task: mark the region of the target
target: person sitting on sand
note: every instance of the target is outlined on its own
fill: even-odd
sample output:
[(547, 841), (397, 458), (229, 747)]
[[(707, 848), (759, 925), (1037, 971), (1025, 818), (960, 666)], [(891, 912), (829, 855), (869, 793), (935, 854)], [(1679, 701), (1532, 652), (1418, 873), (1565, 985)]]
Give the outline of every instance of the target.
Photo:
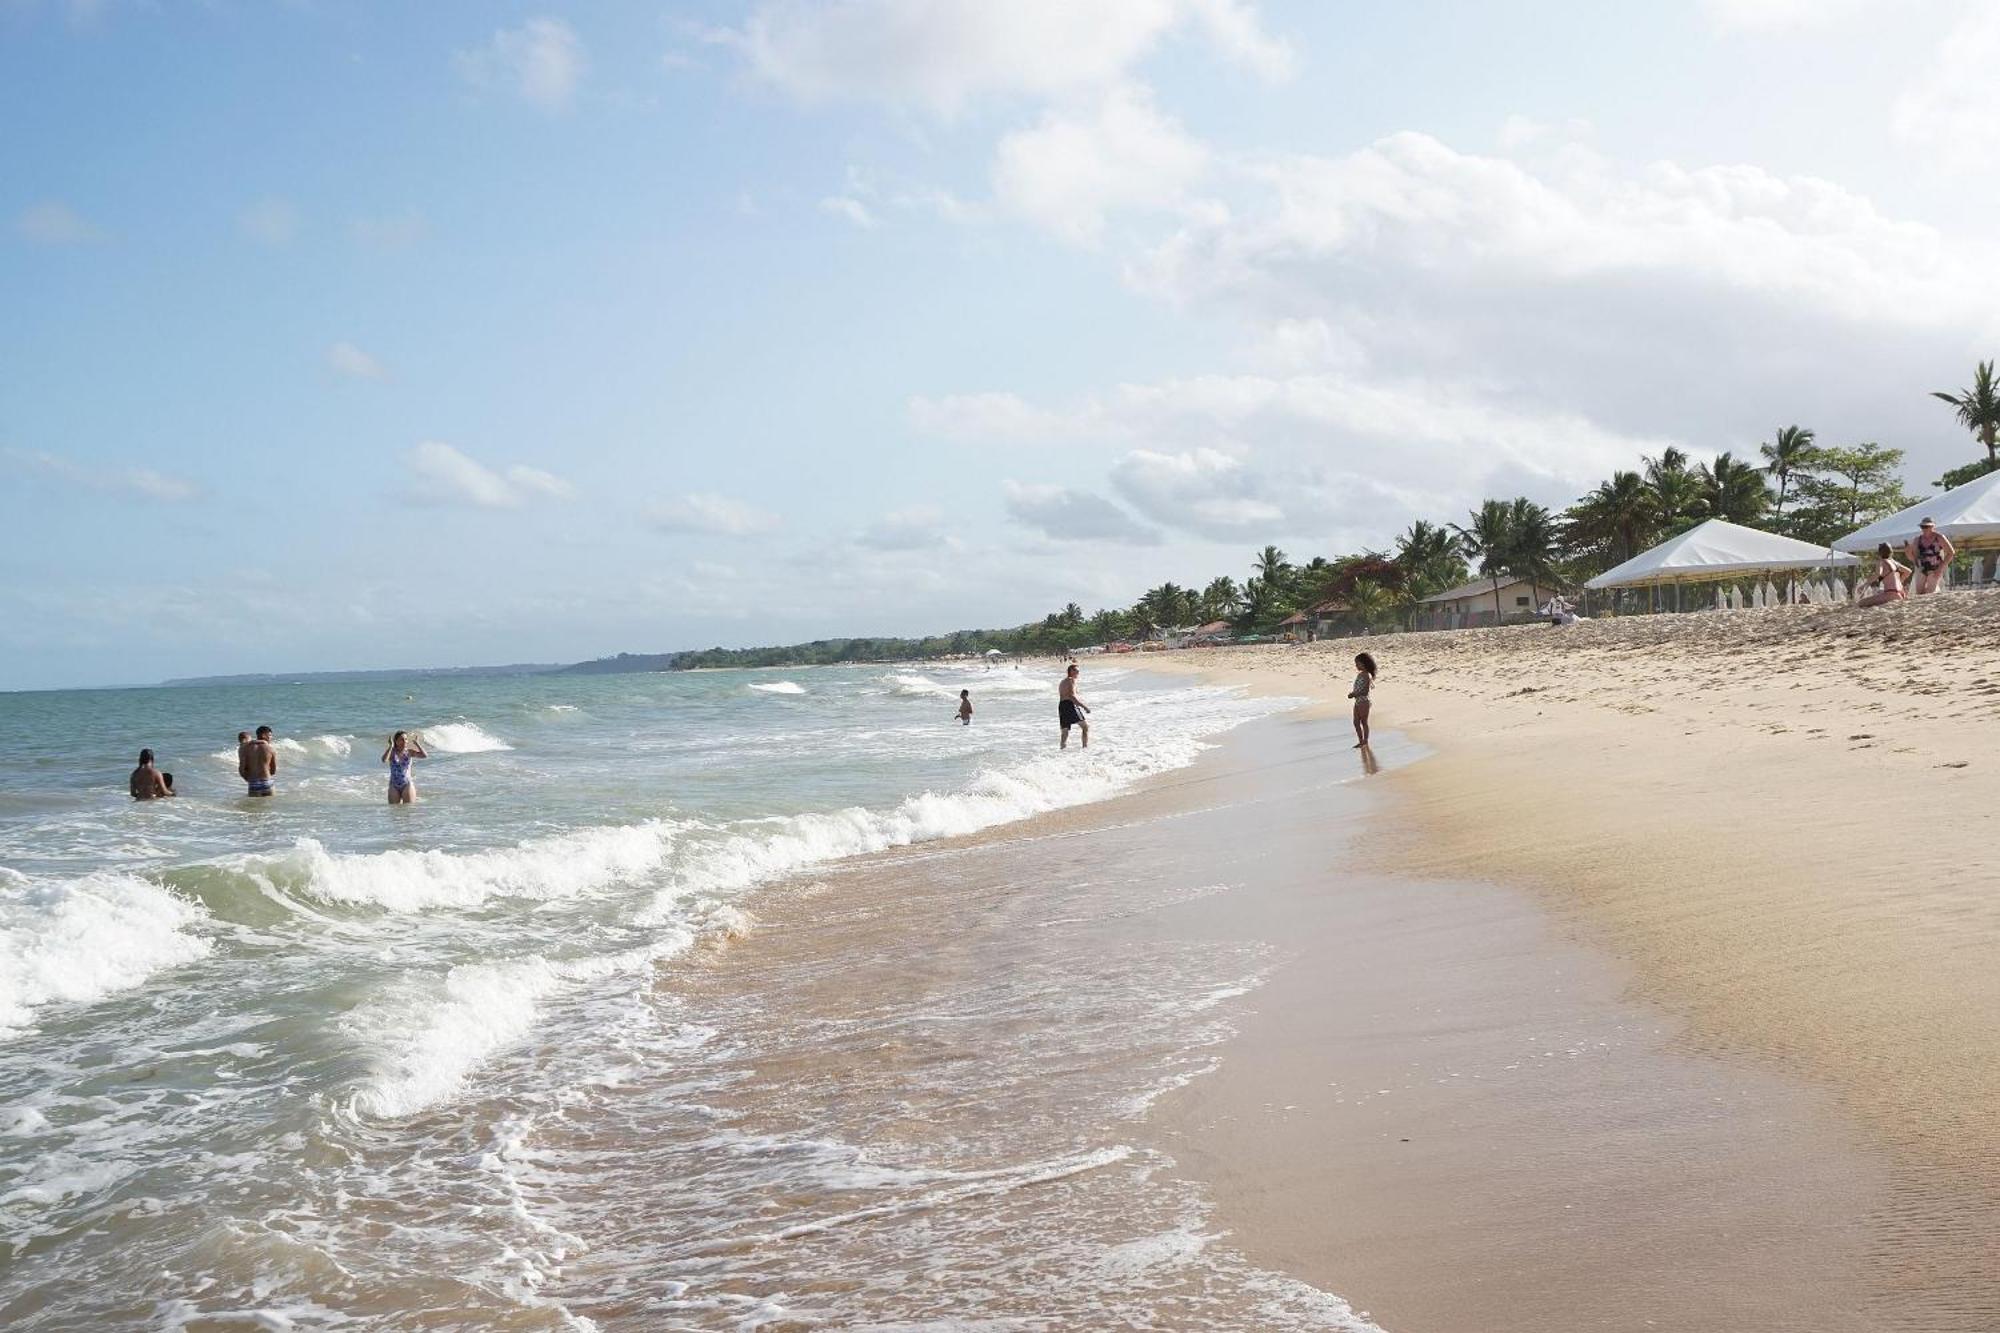
[(1877, 553), (1878, 563), (1876, 572), (1868, 585), (1880, 587), (1879, 591), (1861, 599), (1857, 604), (1862, 607), (1874, 607), (1907, 599), (1905, 582), (1911, 570), (1894, 559), (1890, 546), (1886, 543), (1880, 543)]
[(272, 741), (272, 727), (260, 724), (252, 738), (239, 745), (239, 773), (247, 785), (249, 797), (257, 798), (273, 796), (273, 779), (278, 769), (275, 747)]
[(175, 795), (172, 789), (170, 777), (165, 777), (156, 769), (154, 752), (148, 747), (139, 751), (138, 764), (129, 777), (128, 786), (131, 798), (138, 801), (147, 801)]
[(1372, 685), (1377, 674), (1377, 666), (1371, 654), (1364, 652), (1357, 655), (1354, 659), (1357, 671), (1353, 687), (1347, 697), (1353, 700), (1353, 726), (1358, 739), (1355, 748), (1367, 749), (1370, 738), (1369, 727), (1370, 697)]
[(1933, 520), (1927, 517), (1921, 521), (1919, 534), (1905, 545), (1905, 553), (1915, 566), (1916, 574), (1911, 590), (1915, 596), (1937, 592), (1941, 586), (1946, 570), (1956, 555), (1956, 549), (1947, 537), (1937, 531)]
[(1084, 719), (1090, 710), (1076, 695), (1075, 690), (1079, 669), (1073, 662), (1068, 667), (1064, 677), (1059, 686), (1059, 699), (1060, 749), (1066, 749), (1070, 731), (1073, 726), (1080, 729), (1083, 749), (1089, 746), (1089, 723)]
[(414, 786), (411, 776), (411, 765), (414, 760), (429, 758), (419, 741), (408, 738), (408, 733), (400, 730), (394, 733), (381, 759), (389, 765), (388, 804), (413, 804)]
[(969, 689), (961, 689), (959, 704), (956, 716), (962, 725), (969, 725), (972, 719), (974, 709), (969, 696)]

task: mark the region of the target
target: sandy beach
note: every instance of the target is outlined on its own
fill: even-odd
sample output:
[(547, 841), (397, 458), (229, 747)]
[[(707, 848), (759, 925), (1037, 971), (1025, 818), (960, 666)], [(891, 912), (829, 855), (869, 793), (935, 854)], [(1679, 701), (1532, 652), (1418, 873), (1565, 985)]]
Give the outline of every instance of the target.
[[(1562, 943), (1619, 968), (1622, 997), (1667, 1020), (1663, 1058), (1691, 1058), (1762, 1088), (1786, 1087), (1825, 1134), (1818, 1146), (1772, 1177), (1763, 1216), (1691, 1187), (1683, 1203), (1712, 1209), (1718, 1231), (1770, 1238), (1811, 1223), (1809, 1188), (1850, 1196), (1864, 1326), (1978, 1330), (2000, 1326), (2000, 1171), (1991, 1150), (2000, 1079), (1991, 1055), (2000, 1028), (2000, 911), (1990, 842), (2000, 710), (2000, 595), (1955, 594), (1882, 612), (1811, 609), (1646, 618), (1147, 656), (1145, 664), (1318, 699), (1343, 714), (1353, 652), (1366, 648), (1381, 661), (1374, 725), (1409, 733), (1435, 753), (1382, 777), (1391, 813), (1370, 825), (1356, 852), (1374, 871), (1411, 882), (1484, 881), (1522, 889), (1547, 915)], [(1294, 1265), (1309, 1262), (1295, 1223), (1302, 1202), (1283, 1185), (1256, 1206), (1225, 1209), (1251, 1253), (1297, 1249)], [(1794, 1233), (1793, 1255), (1737, 1274), (1751, 1285), (1779, 1283), (1829, 1250)], [(1505, 991), (1518, 1003), (1564, 984), (1546, 960), (1518, 969)], [(1598, 1216), (1597, 1229), (1641, 1242), (1650, 1208)], [(1715, 1292), (1727, 1285), (1706, 1259), (1688, 1254), (1687, 1278)], [(1339, 982), (1302, 985), (1299, 1003), (1334, 1002)], [(1457, 1204), (1423, 1219), (1442, 1234), (1458, 1221)], [(1635, 1125), (1672, 1110), (1638, 1101)], [(1447, 1318), (1412, 1327), (1499, 1327)], [(1619, 1321), (1546, 1327), (1648, 1327)]]

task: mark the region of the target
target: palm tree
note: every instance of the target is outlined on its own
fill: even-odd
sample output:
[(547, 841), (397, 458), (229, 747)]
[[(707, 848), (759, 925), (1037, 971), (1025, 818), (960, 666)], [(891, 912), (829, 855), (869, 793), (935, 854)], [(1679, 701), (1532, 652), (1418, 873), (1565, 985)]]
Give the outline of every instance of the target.
[(1762, 516), (1770, 498), (1760, 469), (1746, 461), (1735, 460), (1729, 452), (1718, 454), (1712, 464), (1702, 464), (1696, 470), (1703, 508), (1709, 516), (1740, 524), (1755, 524)]
[(1811, 430), (1792, 425), (1777, 430), (1772, 443), (1760, 445), (1760, 455), (1765, 461), (1764, 471), (1777, 479), (1778, 489), (1773, 521), (1782, 522), (1790, 482), (1794, 474), (1805, 469), (1809, 464), (1813, 455), (1815, 435)]
[(1112, 642), (1119, 637), (1120, 622), (1121, 618), (1117, 612), (1108, 609), (1097, 612), (1091, 619), (1090, 624), (1094, 639), (1101, 644)]
[(1492, 578), (1495, 603), (1495, 626), (1501, 621), (1500, 576), (1506, 569), (1512, 542), (1511, 523), (1512, 509), (1508, 502), (1490, 499), (1483, 502), (1480, 509), (1470, 513), (1470, 525), (1453, 525), (1453, 530), (1467, 554), (1478, 561), (1480, 573)]
[(1396, 563), (1403, 568), (1405, 585), (1422, 595), (1436, 592), (1463, 582), (1466, 570), (1457, 539), (1447, 528), (1419, 520), (1397, 539)]
[(1989, 467), (2000, 467), (2000, 453), (1996, 453), (1996, 438), (2000, 436), (2000, 389), (1995, 389), (1993, 361), (1978, 363), (1972, 387), (1958, 394), (1936, 391), (1932, 396), (1952, 405), (1961, 424), (1979, 438), (1987, 450)]
[(1620, 561), (1632, 558), (1642, 543), (1650, 538), (1658, 519), (1652, 491), (1636, 472), (1620, 471), (1598, 487), (1572, 510), (1572, 518), (1591, 540), (1615, 545)]
[(1397, 615), (1395, 599), (1383, 586), (1369, 579), (1356, 579), (1350, 587), (1345, 598), (1348, 612), (1367, 629), (1374, 630), (1393, 623)]
[(1645, 460), (1647, 483), (1652, 493), (1654, 512), (1660, 523), (1670, 529), (1694, 516), (1700, 498), (1699, 485), (1695, 474), (1688, 468), (1688, 456), (1679, 448), (1670, 446), (1658, 457)]
[(1226, 575), (1213, 579), (1203, 591), (1200, 597), (1200, 616), (1204, 621), (1227, 620), (1236, 613), (1241, 601), (1241, 594), (1234, 580)]
[(1063, 628), (1071, 630), (1079, 629), (1084, 625), (1085, 615), (1080, 605), (1074, 602), (1069, 602), (1059, 616)]
[(1555, 526), (1548, 509), (1523, 497), (1518, 497), (1509, 503), (1507, 520), (1509, 536), (1506, 558), (1510, 573), (1530, 578), (1533, 605), (1540, 606), (1539, 585), (1543, 582), (1556, 583), (1555, 567), (1557, 543)]
[(1273, 545), (1266, 545), (1254, 559), (1253, 568), (1266, 587), (1274, 593), (1288, 585), (1293, 569), (1284, 552)]

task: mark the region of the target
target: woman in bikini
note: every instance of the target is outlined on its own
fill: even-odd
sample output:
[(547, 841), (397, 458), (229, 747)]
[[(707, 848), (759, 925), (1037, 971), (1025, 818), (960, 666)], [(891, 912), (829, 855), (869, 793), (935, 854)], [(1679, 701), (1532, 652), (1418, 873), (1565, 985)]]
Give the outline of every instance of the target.
[(1370, 737), (1369, 727), (1370, 697), (1373, 682), (1377, 673), (1377, 666), (1371, 654), (1364, 652), (1357, 655), (1354, 660), (1358, 671), (1348, 697), (1354, 701), (1353, 712), (1353, 726), (1358, 739), (1356, 748), (1367, 749)]
[(1919, 534), (1906, 545), (1905, 552), (1915, 566), (1916, 574), (1910, 591), (1915, 595), (1922, 595), (1938, 591), (1942, 584), (1945, 572), (1956, 555), (1956, 550), (1948, 538), (1936, 530), (1933, 520), (1926, 518), (1921, 521)]
[(420, 742), (409, 738), (406, 732), (398, 731), (393, 735), (388, 749), (383, 752), (382, 761), (389, 765), (388, 803), (392, 805), (414, 803), (414, 786), (411, 776), (411, 765), (414, 760), (429, 758)]
[(1906, 600), (1907, 596), (1905, 581), (1910, 572), (1909, 568), (1896, 561), (1888, 544), (1884, 542), (1878, 546), (1877, 556), (1878, 560), (1877, 572), (1869, 582), (1880, 590), (1858, 601), (1859, 607), (1873, 607)]

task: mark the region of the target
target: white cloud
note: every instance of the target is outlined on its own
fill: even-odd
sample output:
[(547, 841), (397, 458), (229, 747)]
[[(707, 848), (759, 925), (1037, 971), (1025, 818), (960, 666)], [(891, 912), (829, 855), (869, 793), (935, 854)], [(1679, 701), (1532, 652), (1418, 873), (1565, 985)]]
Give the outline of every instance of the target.
[(1947, 249), (1936, 228), (1885, 217), (1869, 200), (1820, 179), (1775, 176), (1751, 166), (1684, 167), (1664, 161), (1630, 174), (1592, 157), (1567, 157), (1545, 176), (1509, 159), (1461, 153), (1427, 135), (1400, 132), (1343, 158), (1288, 154), (1248, 164), (1243, 174), (1262, 190), (1247, 205), (1184, 226), (1137, 267), (1141, 284), (1175, 299), (1250, 298), (1284, 316), (1317, 314), (1328, 300), (1391, 271), (1429, 285), (1456, 284), (1464, 291), (1530, 282), (1573, 286), (1652, 278), (1803, 304), (1842, 318), (1925, 325), (1992, 308), (1999, 267), (1970, 265)]
[(356, 243), (374, 249), (393, 252), (412, 248), (422, 241), (428, 232), (428, 223), (421, 214), (413, 211), (400, 214), (354, 218), (349, 225), (350, 235)]
[(1148, 90), (1127, 85), (1112, 89), (1088, 117), (1050, 111), (1035, 128), (1008, 134), (998, 144), (992, 173), (994, 196), (1001, 207), (1072, 242), (1091, 245), (1099, 239), (1109, 213), (1124, 209), (1162, 209), (1180, 204), (1207, 167), (1208, 151), (1156, 108)]
[(342, 341), (331, 345), (326, 351), (325, 358), (328, 368), (336, 374), (354, 378), (381, 380), (388, 378), (388, 372), (379, 360), (350, 343)]
[(487, 467), (449, 444), (426, 440), (417, 445), (406, 458), (406, 464), (415, 478), (410, 497), (422, 503), (469, 505), (480, 508), (503, 509), (519, 508), (536, 498), (567, 499), (575, 493), (570, 483), (545, 471), (523, 465), (510, 466), (503, 472)]
[(1112, 483), (1136, 509), (1158, 522), (1188, 528), (1218, 539), (1247, 538), (1284, 532), (1285, 510), (1263, 493), (1263, 480), (1238, 458), (1215, 449), (1199, 448), (1170, 454), (1144, 448), (1128, 452), (1111, 471)]
[(48, 452), (0, 449), (0, 456), (17, 470), (45, 477), (82, 488), (106, 493), (130, 495), (158, 501), (177, 502), (191, 500), (199, 494), (198, 488), (189, 481), (160, 473), (150, 468), (97, 469)]
[(29, 206), (16, 219), (16, 230), (24, 239), (37, 244), (51, 246), (69, 246), (87, 244), (103, 239), (105, 232), (61, 201), (47, 200)]
[(1096, 541), (1144, 545), (1157, 544), (1159, 535), (1142, 525), (1113, 503), (1094, 493), (1054, 485), (1024, 484), (1009, 480), (1002, 486), (1007, 511), (1016, 521), (1058, 541)]
[(1921, 149), (1949, 169), (1986, 172), (2000, 148), (2000, 77), (2000, 10), (1990, 5), (1973, 6), (1941, 42), (1928, 68), (1897, 100), (1892, 111), (1892, 126), (1900, 139)]
[(971, 101), (995, 95), (1055, 96), (1116, 83), (1176, 28), (1191, 28), (1227, 59), (1266, 79), (1287, 76), (1292, 64), (1289, 48), (1263, 32), (1254, 7), (1236, 0), (806, 0), (763, 0), (740, 28), (714, 35), (740, 51), (754, 77), (802, 101), (864, 100), (952, 115)]
[(942, 512), (933, 506), (916, 506), (886, 514), (862, 531), (856, 538), (857, 545), (876, 551), (896, 552), (943, 549), (956, 544), (944, 530)]
[(1079, 421), (1075, 414), (1039, 408), (1011, 392), (983, 392), (936, 397), (916, 396), (909, 401), (908, 414), (913, 428), (926, 435), (968, 442), (995, 440), (1023, 443), (1056, 443), (1097, 433), (1094, 424)]
[(1905, 0), (1700, 0), (1700, 8), (1712, 24), (1724, 30), (1760, 33), (1788, 33), (1833, 26), (1871, 9), (1886, 9)]
[(259, 244), (274, 248), (287, 245), (295, 238), (299, 225), (297, 211), (289, 201), (277, 197), (266, 197), (251, 204), (238, 217), (239, 229), (246, 237)]
[(529, 20), (518, 28), (498, 30), (484, 45), (457, 53), (454, 61), (461, 76), (478, 88), (506, 88), (542, 110), (559, 111), (569, 106), (588, 64), (583, 43), (564, 20), (543, 17)]
[(878, 224), (876, 217), (864, 202), (850, 195), (824, 197), (819, 204), (821, 210), (833, 216), (841, 218), (862, 229), (874, 229)]
[(779, 519), (774, 515), (737, 500), (714, 493), (692, 493), (656, 506), (647, 514), (650, 524), (661, 531), (678, 534), (701, 534), (739, 537), (756, 535), (774, 530), (779, 526)]

